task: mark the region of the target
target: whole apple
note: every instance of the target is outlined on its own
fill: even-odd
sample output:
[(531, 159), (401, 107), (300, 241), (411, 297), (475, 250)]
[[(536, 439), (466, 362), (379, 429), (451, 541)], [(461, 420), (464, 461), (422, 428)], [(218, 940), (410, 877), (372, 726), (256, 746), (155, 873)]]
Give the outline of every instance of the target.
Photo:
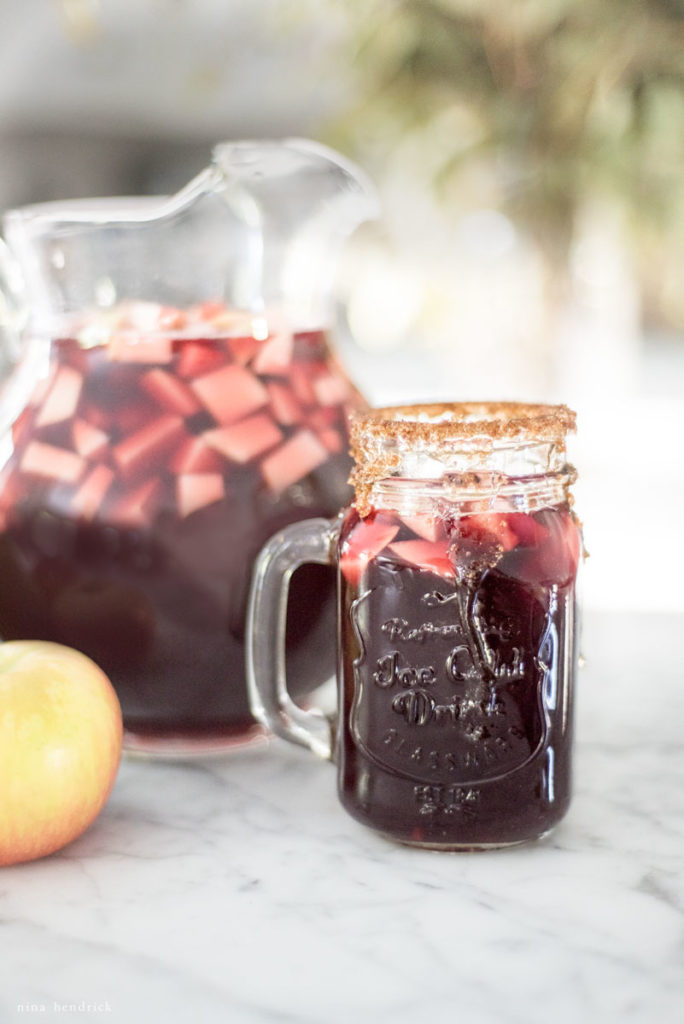
[(20, 640), (0, 644), (0, 865), (8, 865), (43, 857), (59, 849), (80, 835), (96, 818), (111, 792), (121, 759), (122, 739), (122, 718), (118, 699), (108, 678), (94, 662), (76, 650), (52, 642)]

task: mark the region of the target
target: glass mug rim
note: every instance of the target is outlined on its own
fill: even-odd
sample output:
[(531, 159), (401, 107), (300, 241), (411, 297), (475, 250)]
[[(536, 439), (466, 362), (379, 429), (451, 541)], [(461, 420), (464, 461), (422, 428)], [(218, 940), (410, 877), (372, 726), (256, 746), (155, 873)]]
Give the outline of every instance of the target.
[(557, 485), (564, 500), (569, 500), (569, 490), (576, 477), (575, 469), (567, 462), (566, 436), (576, 429), (576, 414), (565, 405), (515, 402), (460, 402), (405, 405), (376, 408), (350, 418), (350, 447), (354, 465), (350, 480), (355, 489), (355, 504), (361, 515), (366, 515), (377, 502), (388, 497), (394, 481), (420, 481), (431, 493), (440, 485), (456, 501), (461, 491), (463, 497), (494, 500), (501, 494), (513, 494), (518, 487), (527, 494), (541, 487), (541, 500), (550, 500)]

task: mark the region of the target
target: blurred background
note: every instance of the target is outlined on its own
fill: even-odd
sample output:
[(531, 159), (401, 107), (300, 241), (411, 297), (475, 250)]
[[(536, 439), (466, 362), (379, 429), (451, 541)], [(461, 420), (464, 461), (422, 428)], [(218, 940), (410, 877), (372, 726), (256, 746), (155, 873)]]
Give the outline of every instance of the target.
[(416, 0), (27, 0), (2, 6), (0, 19), (0, 208), (76, 196), (175, 192), (206, 164), (215, 141), (242, 137), (304, 135), (331, 144), (365, 167), (380, 189), (382, 221), (357, 233), (340, 270), (339, 353), (357, 383), (373, 403), (444, 398), (514, 398), (565, 402), (578, 410), (580, 430), (571, 454), (581, 473), (576, 506), (586, 525), (585, 601), (589, 608), (683, 612), (684, 590), (679, 581), (684, 485), (684, 3), (674, 0)]

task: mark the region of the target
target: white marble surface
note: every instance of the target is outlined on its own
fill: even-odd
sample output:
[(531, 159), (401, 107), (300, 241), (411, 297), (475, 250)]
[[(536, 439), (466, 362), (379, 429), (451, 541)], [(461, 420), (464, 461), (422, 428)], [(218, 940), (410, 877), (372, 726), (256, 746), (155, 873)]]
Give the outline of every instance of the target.
[(399, 848), (375, 836), (348, 818), (336, 802), (334, 769), (285, 744), (203, 764), (124, 763), (108, 806), (90, 831), (56, 857), (0, 872), (0, 1020), (95, 1018), (133, 1024), (186, 1022), (420, 1024), (535, 1024), (539, 1022), (678, 1022), (684, 1020), (684, 680), (680, 653), (683, 619), (601, 615), (588, 618), (584, 644), (588, 661), (581, 677), (575, 798), (569, 817), (550, 839), (534, 847), (480, 854), (440, 854)]

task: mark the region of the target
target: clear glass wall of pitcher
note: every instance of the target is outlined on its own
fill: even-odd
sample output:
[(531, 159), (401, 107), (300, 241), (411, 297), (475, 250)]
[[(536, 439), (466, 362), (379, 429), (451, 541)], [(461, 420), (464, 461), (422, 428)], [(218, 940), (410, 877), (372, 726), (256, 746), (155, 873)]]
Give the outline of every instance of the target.
[[(305, 517), (334, 514), (349, 499), (346, 412), (363, 401), (337, 365), (329, 347), (335, 267), (342, 243), (358, 224), (375, 213), (375, 194), (358, 170), (324, 147), (303, 140), (226, 142), (215, 149), (213, 164), (174, 197), (89, 200), (43, 204), (12, 211), (5, 218), (6, 245), (1, 252), (4, 384), (0, 397), (0, 637), (49, 639), (79, 648), (109, 674), (121, 700), (129, 750), (184, 754), (229, 748), (260, 735), (247, 702), (243, 655), (246, 599), (252, 562), (263, 542), (282, 526)], [(288, 658), (294, 694), (309, 692), (333, 672), (334, 587), (325, 567), (309, 566), (295, 577), (297, 615), (288, 622)]]

